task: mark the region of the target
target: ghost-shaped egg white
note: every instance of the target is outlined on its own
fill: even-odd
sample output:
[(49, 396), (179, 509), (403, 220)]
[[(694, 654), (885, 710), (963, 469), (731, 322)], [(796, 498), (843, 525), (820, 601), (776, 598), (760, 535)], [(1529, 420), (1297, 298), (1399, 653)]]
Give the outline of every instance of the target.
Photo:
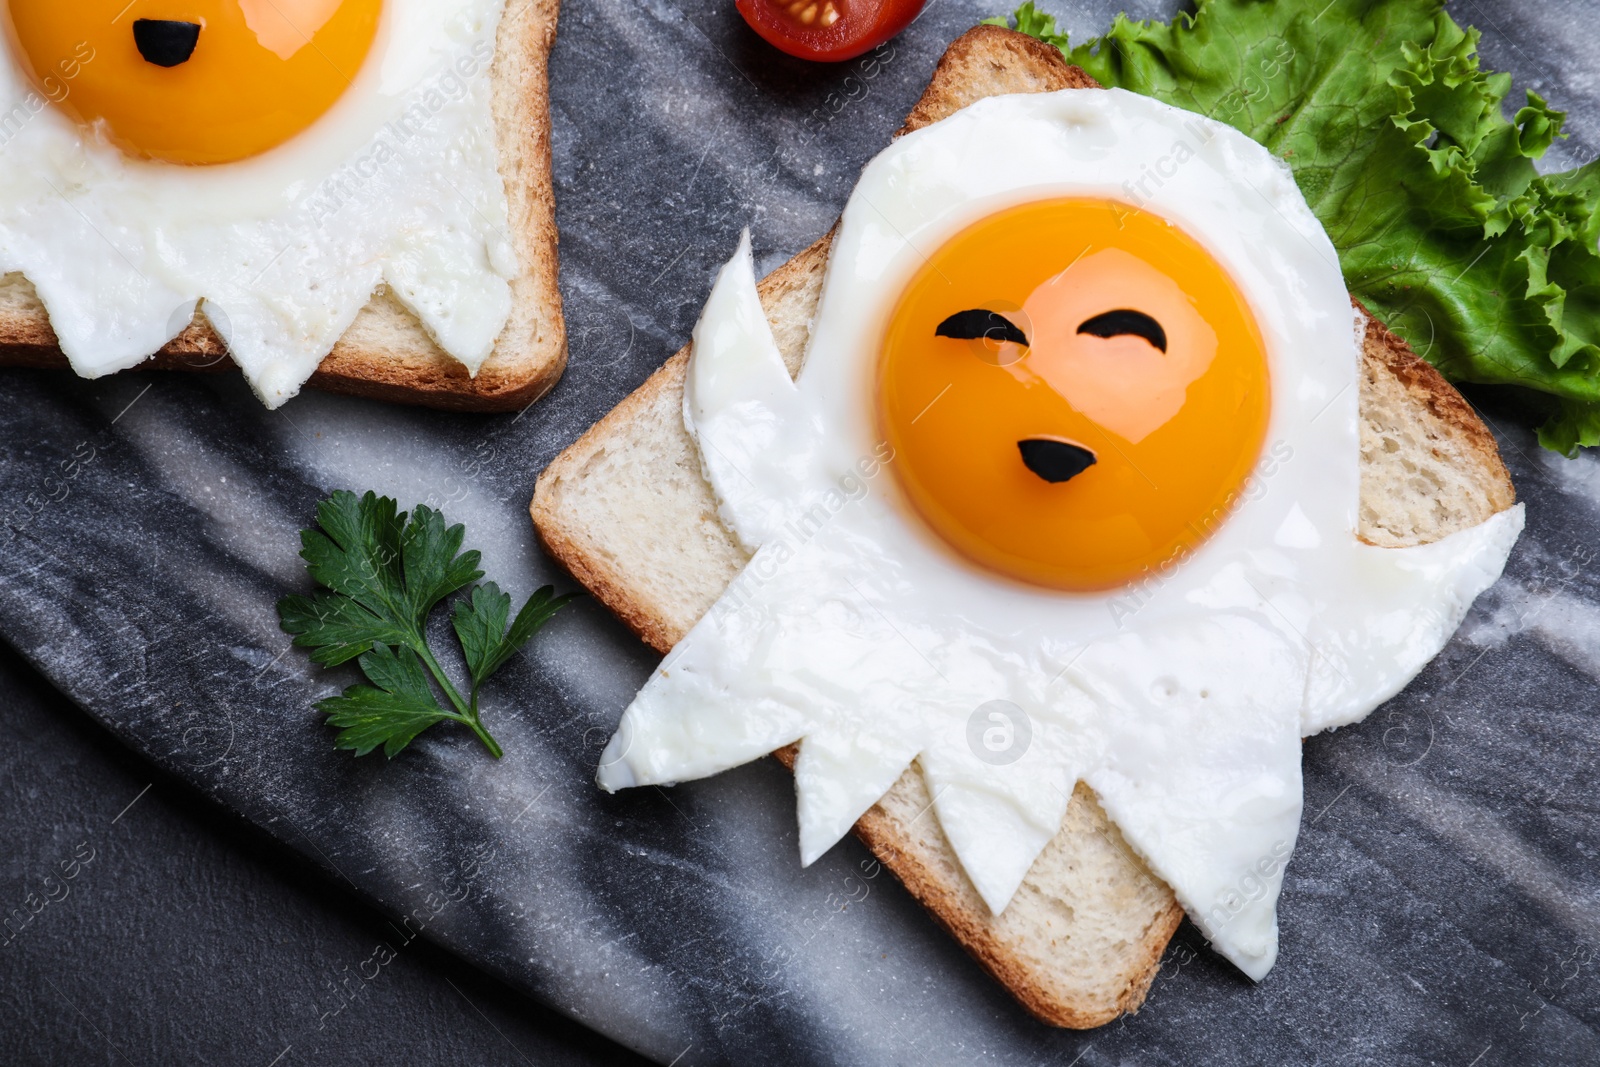
[[(1438, 652), (1477, 595), (1497, 577), (1524, 521), (1520, 506), (1433, 545), (1387, 550), (1358, 540), (1358, 330), (1333, 248), (1283, 165), (1234, 130), (1123, 91), (1074, 91), (987, 99), (893, 144), (867, 166), (841, 218), (799, 380), (789, 378), (756, 295), (748, 237), (718, 277), (695, 332), (683, 410), (724, 521), (753, 556), (740, 576), (665, 660), (627, 710), (597, 773), (606, 790), (708, 776), (795, 742), (801, 861), (817, 859), (916, 761), (947, 839), (988, 908), (1001, 913), (1060, 824), (1077, 781), (1093, 787), (1107, 814), (1221, 953), (1258, 980), (1277, 958), (1276, 899), (1301, 816), (1301, 737), (1358, 720), (1400, 689)], [(1147, 250), (1190, 241), (1226, 276), (1249, 322), (1219, 328), (1177, 244), (1168, 260)], [(1039, 213), (973, 264), (943, 254), (1015, 210)], [(1018, 256), (1038, 262), (1032, 292), (1002, 291)], [(1212, 412), (1183, 423), (1215, 371), (1223, 376)], [(1160, 515), (1179, 496), (1195, 514)], [(1100, 204), (1111, 223), (1083, 213)]]

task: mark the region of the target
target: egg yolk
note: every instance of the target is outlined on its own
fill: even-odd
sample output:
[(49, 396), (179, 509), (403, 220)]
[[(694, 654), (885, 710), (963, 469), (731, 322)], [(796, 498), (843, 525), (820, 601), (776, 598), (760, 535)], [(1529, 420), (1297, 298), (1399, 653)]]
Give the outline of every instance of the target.
[(84, 124), (102, 123), (108, 139), (132, 155), (179, 163), (216, 164), (247, 159), (282, 144), (315, 123), (348, 89), (370, 50), (378, 25), (383, 0), (100, 0), (8, 0), (9, 29), (13, 48), (41, 94)]
[(1223, 267), (1191, 237), (1161, 217), (1111, 200), (1074, 198), (1040, 201), (1002, 210), (965, 229), (929, 255), (892, 311), (878, 362), (877, 415), (896, 456), (892, 466), (911, 505), (946, 543), (982, 566), (1030, 584), (1075, 591), (1114, 589), (1167, 569), (1218, 529), (1240, 497), (1263, 446), (1270, 406), (1268, 365), (1260, 332), (1245, 300)]

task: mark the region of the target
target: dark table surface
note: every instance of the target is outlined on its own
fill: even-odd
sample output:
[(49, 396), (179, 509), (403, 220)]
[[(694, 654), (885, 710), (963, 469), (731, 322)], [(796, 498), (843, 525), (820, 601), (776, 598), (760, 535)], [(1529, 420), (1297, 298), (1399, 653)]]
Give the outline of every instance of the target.
[[(33, 916), (0, 950), (0, 1064), (643, 1063), (524, 995), (530, 991), (650, 1052), (660, 1062), (756, 1062), (864, 1062), (865, 1050), (897, 1047), (918, 1063), (1445, 1063), (1466, 1066), (1600, 1063), (1600, 902), (1595, 891), (1594, 751), (1584, 749), (1600, 660), (1584, 529), (1600, 512), (1594, 457), (1567, 468), (1539, 455), (1512, 415), (1495, 412), (1533, 523), (1506, 582), (1474, 616), (1472, 636), (1371, 724), (1308, 745), (1306, 833), (1286, 893), (1286, 960), (1256, 991), (1209, 957), (1187, 926), (1170, 952), (1152, 1006), (1134, 1021), (1082, 1036), (1034, 1027), (890, 884), (770, 978), (758, 964), (782, 953), (864, 854), (850, 841), (804, 874), (793, 861), (792, 801), (782, 772), (760, 765), (664, 796), (603, 801), (586, 788), (590, 735), (613, 721), (654, 660), (593, 605), (575, 610), (502, 690), (508, 761), (491, 780), (480, 752), (442, 737), (389, 769), (334, 756), (304, 708), (330, 684), (282, 652), (270, 600), (297, 580), (290, 539), (318, 493), (354, 478), (417, 498), (440, 487), (518, 592), (557, 575), (533, 551), (523, 511), (536, 469), (679, 345), (740, 225), (754, 223), (760, 266), (771, 268), (828, 226), (860, 168), (915, 98), (945, 41), (1002, 4), (935, 0), (849, 115), (797, 140), (846, 74), (772, 59), (725, 3), (713, 8), (568, 0), (553, 62), (556, 171), (573, 365), (560, 389), (521, 422), (435, 417), (313, 396), (268, 419), (235, 381), (80, 382), (48, 374), (8, 374), (0, 384), (4, 493), (25, 491), (80, 439), (111, 442), (69, 501), (39, 518), (28, 552), (55, 540), (67, 565), (44, 571), (24, 550), (4, 558), (0, 630), (74, 699), (62, 696), (9, 645), (0, 652), (0, 902)], [(1462, 0), (1450, 10), (1485, 30), (1484, 57), (1573, 111), (1559, 164), (1590, 158), (1600, 141), (1599, 17), (1587, 0)], [(514, 860), (425, 938), (408, 940), (392, 925), (420, 871), (449, 869), (475, 838), (495, 840)], [(197, 628), (141, 602), (138, 581), (180, 573), (204, 571), (216, 623)], [(1078, 34), (1102, 29), (1116, 3), (1049, 3)], [(382, 802), (382, 841), (349, 833), (339, 819)], [(580, 870), (520, 851), (527, 833), (548, 834)], [(522, 901), (539, 878), (553, 883), (552, 913), (531, 923)], [(227, 694), (220, 720), (183, 705), (183, 693)], [(639, 971), (590, 958), (617, 945), (637, 954)], [(532, 928), (549, 943), (530, 955), (502, 950)], [(635, 992), (616, 995), (596, 974), (631, 974)], [(505, 812), (460, 815), (461, 791)], [(515, 989), (430, 943), (435, 937), (510, 982)], [(1449, 688), (1469, 668), (1477, 688), (1470, 702)], [(638, 888), (671, 912), (647, 923)], [(1140, 16), (1171, 10), (1154, 1), (1128, 4)], [(380, 944), (404, 947), (376, 964)]]
[[(227, 1065), (395, 1063), (573, 1067), (647, 1062), (599, 1035), (538, 1004), (425, 941), (414, 942), (381, 968), (381, 981), (361, 980), (377, 945), (395, 940), (390, 920), (262, 833), (134, 754), (55, 690), (9, 647), (0, 645), (0, 800), (5, 841), (0, 868), (5, 910), (27, 905), (28, 894), (50, 902), (0, 950), (0, 1064)], [(340, 987), (364, 990), (339, 1014), (324, 1018)], [(69, 881), (58, 865), (89, 856)]]

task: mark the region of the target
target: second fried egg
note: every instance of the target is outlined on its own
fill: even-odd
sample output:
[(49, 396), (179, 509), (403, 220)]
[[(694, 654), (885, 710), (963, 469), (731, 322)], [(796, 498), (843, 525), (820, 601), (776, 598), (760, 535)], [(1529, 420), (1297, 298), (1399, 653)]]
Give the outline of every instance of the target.
[(510, 281), (518, 272), (492, 120), (490, 72), (504, 0), (197, 0), (101, 0), (71, 5), (9, 0), (0, 90), (11, 109), (0, 116), (0, 271), (24, 275), (43, 302), (63, 352), (77, 372), (90, 378), (137, 365), (188, 326), (197, 310), (209, 320), (263, 402), (274, 408), (295, 394), (376, 291), (385, 285), (444, 350), (474, 373), (490, 353), (511, 309)]

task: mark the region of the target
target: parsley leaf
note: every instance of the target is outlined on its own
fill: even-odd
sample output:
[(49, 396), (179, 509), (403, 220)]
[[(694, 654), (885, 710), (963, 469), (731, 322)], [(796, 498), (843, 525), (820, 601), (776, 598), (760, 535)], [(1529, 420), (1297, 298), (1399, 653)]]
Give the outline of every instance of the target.
[(466, 720), (443, 709), (433, 694), (420, 659), (408, 647), (396, 650), (378, 644), (358, 658), (358, 664), (374, 685), (353, 685), (341, 694), (318, 701), (314, 707), (328, 716), (327, 723), (341, 730), (334, 745), (363, 756), (381, 744), (387, 756), (392, 757), (420, 732), (446, 719)]
[(340, 732), (335, 746), (364, 755), (381, 745), (391, 758), (424, 730), (448, 719), (467, 726), (498, 759), (503, 750), (483, 726), (478, 708), (479, 688), (577, 593), (557, 598), (550, 586), (536, 591), (507, 628), (511, 599), (493, 582), (474, 587), (456, 604), (451, 617), (472, 680), (464, 700), (426, 642), (426, 619), (439, 603), (482, 577), (477, 550), (462, 551), (464, 526), (447, 526), (438, 511), (419, 505), (408, 518), (391, 498), (337, 491), (317, 506), (317, 528), (301, 531), (302, 555), (310, 575), (326, 591), (285, 597), (277, 604), (282, 628), (321, 665), (334, 666), (354, 659), (371, 684), (357, 684), (315, 705)]
[(1056, 46), (1103, 84), (1135, 91), (1230, 124), (1269, 148), (1289, 165), (1308, 204), (1327, 229), (1351, 292), (1453, 381), (1512, 386), (1542, 394), (1550, 415), (1539, 435), (1545, 446), (1565, 452), (1600, 441), (1600, 160), (1559, 174), (1540, 175), (1534, 164), (1560, 134), (1564, 116), (1533, 93), (1509, 119), (1503, 108), (1511, 77), (1480, 69), (1476, 29), (1463, 29), (1444, 12), (1441, 0), (1318, 0), (1197, 0), (1194, 11), (1166, 23), (1117, 17), (1107, 34), (1072, 48), (1051, 17), (1025, 2), (1013, 16), (1018, 29)]
[(484, 575), (478, 567), (481, 556), (477, 550), (460, 553), (465, 528), (459, 524), (446, 529), (441, 514), (425, 506), (418, 506), (410, 523), (405, 527), (401, 539), (401, 547), (407, 606), (413, 616), (423, 618), (443, 598)]
[(394, 625), (379, 617), (348, 596), (335, 593), (319, 593), (312, 597), (298, 596), (284, 597), (278, 604), (281, 626), (286, 632), (296, 635), (295, 644), (313, 648), (311, 659), (326, 666), (334, 666), (359, 656), (377, 644), (394, 646), (407, 644), (412, 636), (408, 629)]
[(462, 647), (473, 684), (473, 700), (479, 685), (515, 653), (565, 604), (580, 594), (555, 597), (551, 587), (541, 588), (527, 601), (506, 631), (511, 599), (493, 581), (474, 587), (469, 598), (457, 601), (452, 614), (452, 623)]

